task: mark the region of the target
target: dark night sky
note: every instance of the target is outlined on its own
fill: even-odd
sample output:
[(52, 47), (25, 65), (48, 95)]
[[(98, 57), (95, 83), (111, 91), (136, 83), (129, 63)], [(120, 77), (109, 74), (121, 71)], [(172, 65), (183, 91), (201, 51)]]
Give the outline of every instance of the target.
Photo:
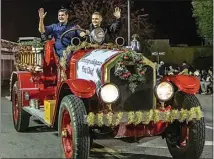
[[(136, 0), (135, 5), (145, 9), (145, 13), (149, 13), (149, 20), (155, 27), (154, 38), (163, 39), (165, 38), (170, 39), (171, 44), (179, 44), (200, 45), (200, 40), (197, 35), (195, 21), (193, 17), (192, 19), (191, 1), (189, 0), (169, 1), (171, 0), (156, 0), (150, 1), (140, 0)], [(2, 0), (1, 9), (2, 13), (1, 22), (1, 38), (13, 41), (17, 41), (19, 36), (39, 36), (38, 29), (38, 9), (43, 6), (47, 12), (48, 11), (47, 17), (45, 19), (45, 25), (50, 24), (57, 21), (57, 12), (62, 6), (66, 7), (68, 0)]]

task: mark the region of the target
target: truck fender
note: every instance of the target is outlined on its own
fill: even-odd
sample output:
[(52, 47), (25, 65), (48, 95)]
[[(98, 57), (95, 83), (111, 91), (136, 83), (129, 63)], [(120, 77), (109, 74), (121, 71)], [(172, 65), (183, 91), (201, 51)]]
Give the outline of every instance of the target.
[(93, 96), (95, 94), (96, 90), (96, 86), (94, 82), (92, 81), (87, 80), (83, 79), (79, 79), (71, 80), (73, 79), (69, 79), (65, 81), (64, 81), (60, 84), (59, 91), (60, 94), (61, 90), (62, 89), (64, 84), (67, 84), (70, 89), (71, 92), (75, 95), (80, 98), (89, 98)]
[(179, 90), (189, 94), (195, 94), (199, 91), (200, 87), (200, 80), (196, 77), (188, 75), (170, 75), (172, 76), (167, 76), (163, 77), (161, 81), (164, 82), (162, 81), (172, 82)]
[(52, 125), (56, 126), (58, 117), (58, 113), (60, 105), (60, 103), (63, 97), (71, 93), (76, 95), (77, 97), (82, 98), (89, 98), (93, 96), (95, 94), (96, 90), (96, 86), (94, 82), (92, 81), (82, 79), (78, 79), (72, 80), (73, 79), (69, 79), (67, 80), (66, 80), (61, 83), (60, 84), (58, 88), (57, 95), (56, 93), (57, 99), (56, 106), (54, 112), (53, 120)]

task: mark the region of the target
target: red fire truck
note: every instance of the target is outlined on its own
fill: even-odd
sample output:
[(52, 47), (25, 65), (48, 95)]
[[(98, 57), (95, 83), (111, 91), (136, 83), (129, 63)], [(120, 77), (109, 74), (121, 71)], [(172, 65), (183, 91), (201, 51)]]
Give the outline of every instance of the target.
[[(200, 85), (200, 81), (195, 77), (186, 75), (171, 75), (163, 77), (160, 81), (157, 82), (155, 64), (147, 58), (141, 53), (134, 51), (129, 47), (123, 46), (124, 42), (124, 38), (118, 37), (114, 43), (102, 43), (104, 38), (100, 32), (104, 31), (100, 28), (96, 28), (90, 35), (90, 42), (85, 41), (81, 41), (77, 38), (72, 39), (71, 43), (64, 52), (62, 58), (58, 58), (54, 51), (54, 40), (48, 40), (38, 45), (38, 39), (34, 39), (24, 38), (20, 39), (19, 50), (16, 55), (16, 71), (12, 73), (10, 85), (14, 128), (19, 132), (26, 131), (29, 126), (29, 121), (31, 116), (35, 116), (49, 127), (53, 127), (58, 130), (62, 153), (66, 158), (83, 159), (87, 159), (90, 151), (90, 146), (95, 138), (101, 134), (124, 140), (132, 138), (140, 139), (146, 136), (161, 136), (166, 139), (169, 151), (174, 158), (191, 159), (189, 158), (199, 159), (204, 147), (205, 139), (205, 124), (202, 109), (198, 99), (195, 95), (199, 89)], [(78, 29), (72, 29), (63, 34), (62, 39), (64, 35)], [(69, 60), (67, 55), (72, 52), (72, 55)]]

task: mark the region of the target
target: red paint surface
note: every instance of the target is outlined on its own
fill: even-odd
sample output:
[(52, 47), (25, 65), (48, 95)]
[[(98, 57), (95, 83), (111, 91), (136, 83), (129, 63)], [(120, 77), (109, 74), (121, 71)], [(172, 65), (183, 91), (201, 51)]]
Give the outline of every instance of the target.
[(79, 79), (73, 80), (70, 79), (62, 82), (60, 87), (59, 90), (61, 89), (62, 85), (66, 83), (69, 87), (72, 93), (73, 93), (77, 96), (81, 98), (88, 98), (92, 97), (95, 93), (96, 89), (96, 86), (94, 82), (92, 81), (88, 81), (83, 79)]
[(74, 53), (71, 58), (69, 65), (69, 68), (71, 69), (67, 69), (71, 71), (68, 73), (68, 78), (74, 80), (76, 79), (77, 63), (83, 56), (89, 52), (91, 51), (89, 50), (81, 50), (74, 52)]
[(22, 105), (25, 106), (29, 106), (29, 101), (25, 100), (24, 95), (25, 92), (28, 92), (30, 95), (30, 99), (32, 99), (36, 98), (40, 100), (40, 105), (43, 105), (45, 99), (55, 95), (55, 89), (54, 87), (50, 87), (44, 88), (44, 84), (40, 82), (41, 77), (40, 79), (38, 76), (38, 81), (35, 83), (31, 81), (34, 78), (30, 72), (17, 72), (17, 74), (19, 85), (20, 90), (22, 98)]
[(63, 91), (60, 89), (63, 89), (63, 85), (66, 84), (67, 84), (71, 91), (73, 93), (77, 96), (81, 98), (89, 98), (93, 96), (95, 94), (96, 90), (96, 86), (94, 82), (93, 81), (89, 81), (82, 79), (78, 79), (74, 80), (71, 79), (64, 81), (58, 86), (57, 91), (56, 98), (57, 96), (56, 106), (54, 112), (53, 121), (52, 123), (53, 125), (56, 119), (56, 115), (58, 107), (60, 106), (59, 99), (60, 92)]
[(187, 93), (192, 94), (196, 94), (200, 88), (200, 81), (197, 77), (186, 75), (175, 75), (170, 76), (167, 76), (162, 79), (162, 81), (168, 81), (173, 83), (177, 86), (179, 90), (184, 92)]
[(45, 54), (44, 59), (48, 67), (48, 65), (49, 65), (51, 61), (55, 61), (54, 56), (55, 52), (54, 54), (54, 48), (55, 40), (53, 39), (51, 40), (47, 40), (45, 43), (44, 50), (45, 48)]
[(73, 154), (73, 137), (72, 130), (71, 121), (70, 117), (69, 112), (66, 108), (62, 113), (61, 130), (58, 131), (65, 131), (66, 133), (66, 135), (65, 136), (61, 136), (62, 146), (63, 146), (64, 154), (66, 158), (72, 158)]
[[(155, 136), (161, 134), (163, 132), (164, 132), (168, 125), (168, 123), (161, 121), (160, 121), (156, 123), (155, 124), (152, 120), (147, 126), (146, 124), (130, 125), (127, 123), (121, 123), (118, 130), (117, 135), (115, 136), (116, 138), (127, 137), (136, 137), (151, 136)], [(164, 109), (160, 109), (159, 111), (166, 112), (171, 110), (171, 106), (169, 106)]]

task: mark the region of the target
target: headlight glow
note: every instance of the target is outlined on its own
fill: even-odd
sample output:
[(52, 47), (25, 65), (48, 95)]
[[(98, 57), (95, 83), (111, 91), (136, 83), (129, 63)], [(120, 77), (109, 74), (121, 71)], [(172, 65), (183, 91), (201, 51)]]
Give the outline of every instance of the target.
[(116, 101), (119, 97), (119, 91), (117, 87), (115, 85), (111, 84), (107, 84), (105, 85), (101, 88), (100, 95), (102, 100), (106, 103), (112, 103)]
[(166, 101), (168, 100), (173, 96), (174, 92), (173, 86), (169, 83), (167, 82), (161, 82), (161, 83), (157, 85), (156, 89), (156, 93), (157, 97), (158, 98), (162, 101)]

